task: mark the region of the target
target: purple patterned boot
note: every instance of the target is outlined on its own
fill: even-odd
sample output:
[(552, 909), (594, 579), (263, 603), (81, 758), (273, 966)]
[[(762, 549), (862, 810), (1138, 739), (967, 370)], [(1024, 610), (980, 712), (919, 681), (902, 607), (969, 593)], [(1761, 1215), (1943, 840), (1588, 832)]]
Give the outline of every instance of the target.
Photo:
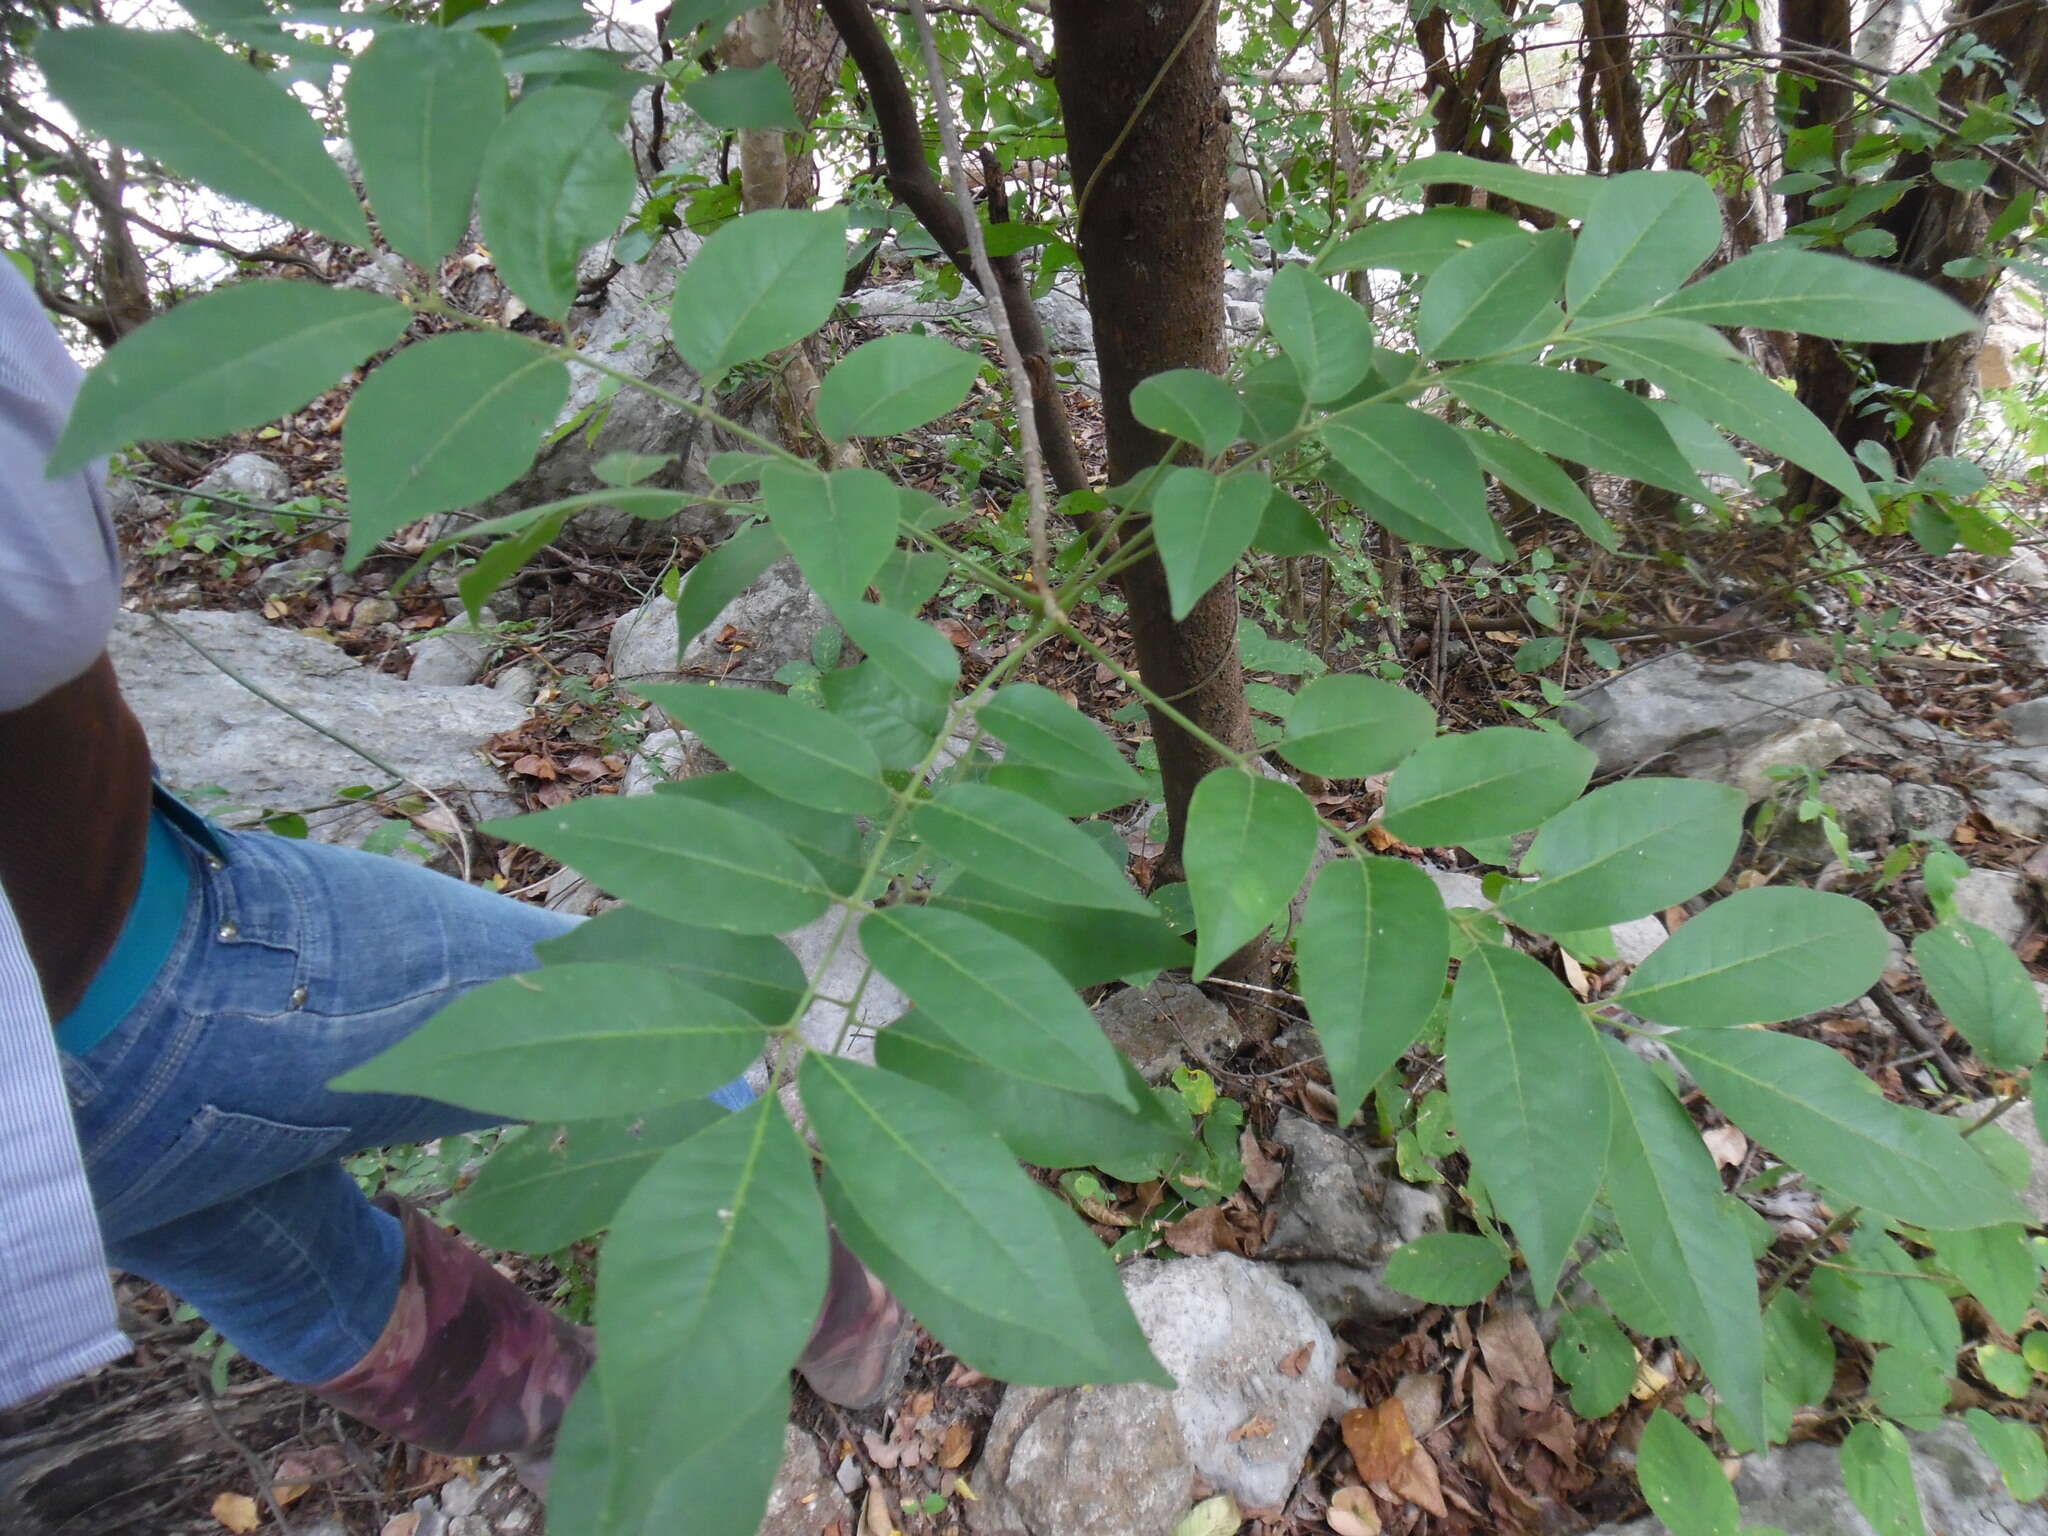
[(824, 1306), (797, 1369), (820, 1398), (841, 1407), (857, 1409), (873, 1406), (903, 1382), (915, 1340), (915, 1327), (900, 1304), (833, 1232), (831, 1239), (831, 1268)]
[(424, 1214), (387, 1195), (375, 1202), (402, 1222), (405, 1239), (404, 1267), (394, 1313), (370, 1351), (344, 1374), (310, 1388), (325, 1400), (368, 1425), (421, 1448), (451, 1456), (509, 1455), (526, 1486), (544, 1495), (555, 1433), (571, 1398), (595, 1358), (592, 1330), (575, 1327), (524, 1293), (481, 1256)]

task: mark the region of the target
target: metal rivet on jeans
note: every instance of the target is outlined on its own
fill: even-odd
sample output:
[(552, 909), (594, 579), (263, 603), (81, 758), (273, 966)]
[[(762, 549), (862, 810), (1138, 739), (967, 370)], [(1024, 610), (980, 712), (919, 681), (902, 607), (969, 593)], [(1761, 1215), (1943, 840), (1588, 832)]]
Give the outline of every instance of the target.
[(205, 861), (207, 868), (212, 871), (218, 872), (225, 868), (225, 861), (215, 856), (208, 856)]
[(294, 989), (290, 995), (289, 1000), (290, 1006), (295, 1009), (302, 1008), (308, 1000), (308, 990), (303, 985)]
[(232, 919), (222, 923), (217, 931), (217, 937), (223, 941), (230, 941), (238, 937), (239, 927)]

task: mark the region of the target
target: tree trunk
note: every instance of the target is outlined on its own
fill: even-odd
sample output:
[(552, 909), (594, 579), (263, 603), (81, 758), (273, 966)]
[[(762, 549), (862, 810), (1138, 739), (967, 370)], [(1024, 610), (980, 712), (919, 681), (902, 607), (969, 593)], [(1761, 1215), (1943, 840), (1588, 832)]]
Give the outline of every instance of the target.
[[(1793, 132), (1808, 132), (1821, 127), (1832, 128), (1836, 152), (1844, 145), (1855, 106), (1855, 93), (1845, 79), (1801, 76), (1797, 61), (1804, 56), (1838, 76), (1848, 62), (1853, 35), (1850, 0), (1783, 0), (1780, 21), (1780, 48), (1787, 58), (1780, 89), (1796, 89), (1799, 93), (1788, 123)], [(1809, 218), (1809, 193), (1796, 193), (1786, 197), (1787, 225), (1797, 225)]]
[[(1901, 478), (1909, 478), (1930, 459), (1949, 451), (1975, 396), (1974, 364), (1983, 339), (1978, 332), (1930, 343), (1869, 346), (1867, 379), (1836, 344), (1813, 340), (1801, 342), (1797, 375), (1799, 397), (1848, 447), (1864, 440), (1881, 441), (1894, 454)], [(1965, 191), (1932, 179), (1933, 156), (1920, 151), (1904, 157), (1890, 175), (1919, 182), (1875, 223), (1896, 239), (1898, 250), (1883, 265), (1941, 289), (1981, 317), (1987, 311), (1998, 280), (1995, 271), (1972, 277), (1951, 277), (1941, 270), (1947, 263), (1984, 254), (1989, 225), (2017, 189), (2000, 170), (1983, 190)], [(1944, 103), (1962, 111), (2011, 84), (2022, 97), (2048, 97), (2048, 38), (2035, 7), (2013, 7), (2004, 0), (1963, 0), (1949, 18), (1951, 34), (1970, 32), (2004, 56), (2007, 69), (1949, 73), (1939, 92)], [(1804, 473), (1789, 473), (1788, 501), (1831, 505), (1833, 494)], [(2016, 160), (2035, 160), (2048, 142), (2048, 133), (2036, 128), (2028, 140), (2001, 145), (2002, 152)], [(1906, 431), (1897, 434), (1891, 411), (1861, 408), (1856, 392), (1874, 384), (1883, 392), (1870, 398), (1907, 413)]]
[[(1078, 234), (1103, 381), (1103, 410), (1111, 480), (1120, 483), (1161, 460), (1169, 441), (1137, 422), (1130, 409), (1131, 388), (1150, 375), (1179, 367), (1220, 372), (1225, 362), (1222, 241), (1226, 192), (1228, 127), (1217, 67), (1214, 11), (1206, 1), (1053, 0), (1055, 79), (1064, 109), (1072, 174), (1081, 199)], [(1235, 579), (1223, 580), (1179, 623), (1171, 619), (1163, 567), (1147, 557), (1122, 577), (1144, 682), (1210, 735), (1238, 751), (1252, 746), (1243, 676), (1236, 649), (1237, 597)], [(1187, 806), (1198, 781), (1227, 760), (1162, 713), (1151, 713), (1172, 832), (1161, 869), (1171, 879), (1179, 866)]]

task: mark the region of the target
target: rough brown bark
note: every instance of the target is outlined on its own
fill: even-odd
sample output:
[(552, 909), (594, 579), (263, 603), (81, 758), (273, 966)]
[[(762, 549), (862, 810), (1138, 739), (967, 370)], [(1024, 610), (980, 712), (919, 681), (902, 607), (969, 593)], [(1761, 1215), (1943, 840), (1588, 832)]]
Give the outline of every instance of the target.
[[(1974, 396), (1974, 367), (1982, 335), (1970, 334), (1931, 343), (1872, 346), (1866, 350), (1872, 380), (1892, 392), (1887, 401), (1907, 410), (1911, 421), (1904, 435), (1896, 435), (1885, 411), (1860, 413), (1855, 396), (1864, 383), (1839, 345), (1802, 339), (1795, 374), (1800, 398), (1850, 447), (1865, 439), (1882, 441), (1897, 459), (1902, 477), (1909, 477), (1930, 459), (1949, 451)], [(1896, 238), (1898, 249), (1883, 265), (1937, 287), (1980, 316), (1987, 311), (1997, 281), (1995, 273), (1957, 279), (1941, 270), (1948, 262), (1984, 254), (1989, 226), (2015, 190), (2000, 172), (1983, 191), (1963, 191), (1932, 180), (1932, 155), (1922, 151), (1903, 158), (1891, 176), (1920, 182), (1875, 223)], [(1967, 76), (1952, 71), (1939, 93), (1946, 104), (1964, 111), (1982, 97), (2003, 92), (2009, 80), (2023, 97), (2048, 98), (2048, 35), (2037, 7), (2011, 5), (2004, 0), (1964, 0), (1948, 18), (1952, 32), (1970, 32), (2006, 57), (2007, 71), (1978, 70)], [(1826, 506), (1834, 493), (1801, 472), (1788, 473), (1788, 501)], [(2037, 128), (2028, 142), (2000, 146), (2007, 157), (2034, 162), (2048, 145), (2048, 133)]]
[[(1633, 69), (1629, 0), (1582, 0), (1581, 15), (1586, 48), (1581, 75), (1581, 103), (1588, 170), (1613, 174), (1646, 168), (1649, 163), (1641, 88)], [(1605, 148), (1603, 156), (1599, 128), (1605, 127)]]
[[(1228, 127), (1216, 62), (1214, 12), (1206, 0), (1054, 0), (1055, 80), (1062, 101), (1073, 177), (1082, 198), (1078, 232), (1103, 383), (1103, 410), (1111, 480), (1120, 483), (1161, 460), (1169, 442), (1135, 420), (1129, 393), (1142, 379), (1176, 367), (1221, 371), (1225, 361), (1222, 282)], [(1148, 557), (1122, 577), (1144, 682), (1207, 733), (1236, 750), (1249, 749), (1252, 738), (1236, 644), (1237, 596), (1234, 578), (1220, 583), (1179, 623), (1171, 619), (1163, 568)], [(1227, 760), (1156, 710), (1152, 719), (1172, 831), (1161, 869), (1170, 874), (1178, 868), (1187, 807), (1198, 780)]]
[[(1425, 89), (1433, 100), (1432, 135), (1436, 151), (1462, 153), (1501, 163), (1514, 163), (1515, 155), (1511, 132), (1512, 116), (1502, 79), (1503, 66), (1513, 53), (1514, 32), (1505, 29), (1492, 40), (1475, 40), (1468, 58), (1457, 59), (1448, 11), (1433, 5), (1414, 17), (1413, 28), (1423, 60)], [(1521, 205), (1451, 183), (1436, 183), (1423, 189), (1424, 207), (1482, 203), (1546, 229), (1556, 222), (1551, 211)], [(1501, 8), (1504, 18), (1512, 18), (1517, 8), (1513, 0), (1505, 0)]]
[[(1783, 79), (1802, 82), (1790, 126), (1796, 131), (1832, 125), (1838, 150), (1850, 128), (1856, 95), (1841, 70), (1850, 63), (1852, 32), (1850, 0), (1783, 0), (1780, 24), (1780, 46), (1787, 59)], [(1794, 194), (1786, 198), (1788, 224), (1799, 224), (1810, 216), (1809, 194)], [(1796, 60), (1808, 57), (1827, 72), (1813, 76), (1801, 76)]]

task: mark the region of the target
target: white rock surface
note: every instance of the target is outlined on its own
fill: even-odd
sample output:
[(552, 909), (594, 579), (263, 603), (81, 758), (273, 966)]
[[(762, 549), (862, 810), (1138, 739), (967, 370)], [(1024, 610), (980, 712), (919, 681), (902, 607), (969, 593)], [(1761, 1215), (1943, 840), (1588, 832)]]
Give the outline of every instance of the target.
[(2048, 696), (2025, 701), (2003, 710), (2000, 717), (2012, 730), (2016, 742), (2025, 747), (2048, 747)]
[[(1928, 1529), (1944, 1536), (2048, 1536), (2048, 1511), (2039, 1504), (2021, 1505), (2012, 1499), (1965, 1425), (1953, 1419), (1937, 1430), (1908, 1436), (1913, 1452), (1913, 1469)], [(1839, 1451), (1833, 1446), (1811, 1443), (1781, 1449), (1768, 1455), (1745, 1458), (1735, 1483), (1745, 1527), (1774, 1526), (1798, 1536), (1878, 1536), (1848, 1497), (1840, 1472)], [(1667, 1528), (1651, 1516), (1628, 1524), (1602, 1526), (1587, 1536), (1663, 1536)]]
[(451, 626), (428, 633), (412, 647), (412, 662), (407, 681), (422, 686), (460, 686), (474, 682), (487, 661), (489, 645), (484, 636)]
[[(1290, 1495), (1320, 1424), (1348, 1405), (1333, 1379), (1339, 1351), (1328, 1328), (1272, 1268), (1229, 1255), (1171, 1261), (1139, 1260), (1124, 1266), (1125, 1289), (1157, 1357), (1179, 1384), (1172, 1393), (1146, 1385), (1074, 1390), (1012, 1387), (1006, 1391), (972, 1483), (981, 1496), (968, 1515), (976, 1536), (1167, 1536), (1189, 1506), (1196, 1476), (1248, 1508), (1277, 1508)], [(1312, 1349), (1306, 1366), (1294, 1376), (1279, 1367), (1305, 1344)], [(1231, 1437), (1248, 1426), (1266, 1432)]]
[(786, 1431), (784, 1459), (773, 1488), (759, 1536), (822, 1536), (838, 1522), (841, 1532), (853, 1531), (853, 1512), (845, 1494), (824, 1467), (819, 1446), (809, 1435), (790, 1425)]
[(1242, 1035), (1229, 1010), (1184, 979), (1162, 975), (1146, 988), (1125, 988), (1099, 1003), (1093, 1012), (1106, 1033), (1150, 1082), (1163, 1083), (1177, 1065), (1225, 1062), (1238, 1048)]
[(808, 1048), (830, 1052), (840, 1043), (838, 1054), (869, 1063), (874, 1059), (873, 1034), (909, 1010), (911, 1000), (877, 970), (868, 975), (849, 1028), (844, 1000), (852, 999), (868, 966), (856, 926), (832, 947), (842, 925), (854, 920), (845, 909), (836, 906), (814, 922), (782, 936), (821, 993), (799, 1022), (798, 1031)]
[(251, 452), (234, 454), (207, 472), (193, 487), (194, 491), (231, 496), (263, 505), (276, 505), (291, 498), (290, 480), (283, 468), (267, 457)]
[(1892, 802), (1895, 825), (1898, 831), (1908, 835), (1918, 832), (1944, 842), (1950, 839), (1968, 812), (1968, 804), (1959, 792), (1942, 785), (1904, 782), (1893, 785)]
[(793, 561), (777, 561), (721, 610), (684, 648), (677, 662), (676, 606), (660, 593), (618, 620), (611, 633), (605, 667), (627, 685), (636, 680), (665, 682), (710, 679), (767, 684), (787, 662), (809, 658), (815, 638), (833, 620), (822, 600), (804, 583)]
[[(515, 809), (499, 776), (478, 751), (489, 738), (522, 722), (524, 707), (484, 687), (422, 687), (366, 668), (328, 642), (266, 623), (253, 613), (186, 611), (170, 621), (238, 672), (330, 730), (358, 744), (479, 819)], [(117, 616), (109, 646), (123, 689), (142, 722), (165, 777), (175, 790), (215, 785), (228, 792), (227, 808), (212, 801), (205, 808), (231, 826), (254, 821), (256, 811), (304, 810), (331, 802), (341, 787), (383, 781), (383, 772), (353, 751), (309, 728), (246, 689), (150, 618), (125, 611)], [(372, 809), (350, 806), (308, 813), (314, 836), (324, 841), (357, 842), (382, 821)]]
[(2020, 876), (2005, 871), (1975, 870), (1961, 879), (1955, 889), (1956, 908), (1960, 916), (1989, 930), (2008, 944), (2017, 943), (2030, 921), (2025, 885)]

